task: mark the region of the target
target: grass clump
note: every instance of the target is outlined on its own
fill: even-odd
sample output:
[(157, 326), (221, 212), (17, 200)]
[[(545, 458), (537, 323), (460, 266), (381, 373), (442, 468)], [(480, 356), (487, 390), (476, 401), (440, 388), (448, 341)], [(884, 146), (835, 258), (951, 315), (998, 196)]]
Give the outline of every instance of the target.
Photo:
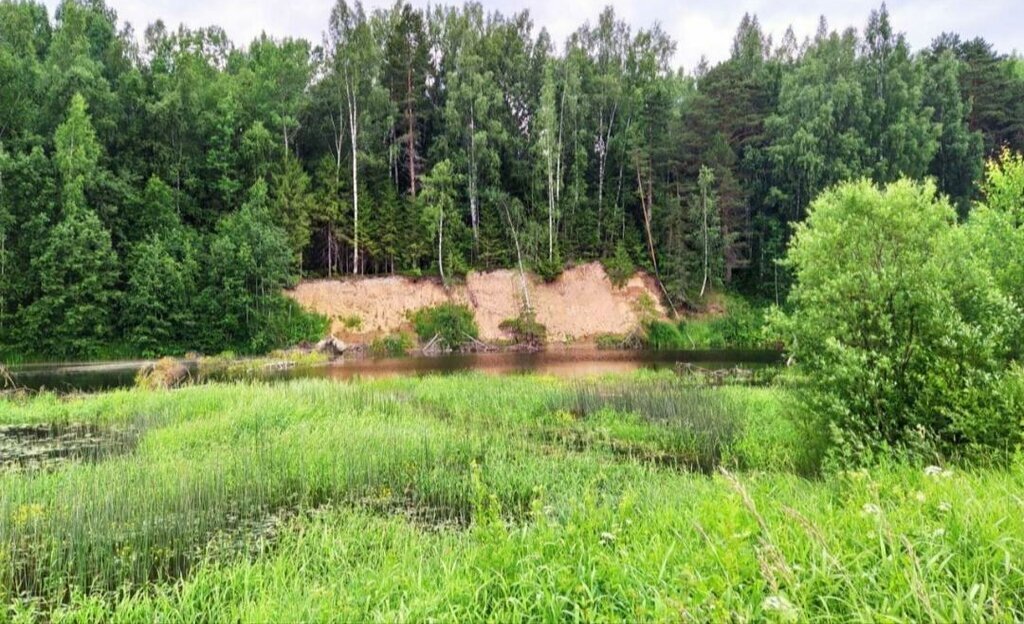
[(140, 369), (135, 378), (135, 387), (152, 390), (172, 388), (186, 381), (190, 376), (189, 368), (182, 362), (173, 357), (165, 357)]
[(726, 311), (724, 315), (697, 319), (684, 319), (678, 323), (678, 328), (684, 348), (764, 348), (773, 346), (766, 334), (766, 316), (764, 307), (755, 305), (740, 297), (726, 296)]
[(769, 348), (775, 345), (767, 338), (765, 309), (754, 305), (739, 297), (726, 297), (727, 307), (725, 314), (695, 318), (685, 318), (675, 323), (659, 320), (652, 315), (648, 315), (643, 323), (646, 347), (657, 349), (748, 349)]
[(577, 384), (560, 400), (558, 407), (578, 419), (603, 421), (600, 428), (603, 435), (611, 435), (610, 447), (613, 451), (641, 459), (709, 472), (719, 465), (725, 448), (733, 443), (739, 431), (739, 421), (734, 408), (723, 394), (701, 388), (687, 387), (672, 380), (659, 379), (653, 382), (606, 384), (585, 383)]
[(349, 315), (345, 316), (338, 316), (337, 319), (346, 330), (358, 330), (362, 327), (363, 321), (361, 317), (357, 315)]
[(400, 357), (406, 355), (408, 350), (413, 347), (413, 340), (408, 334), (402, 333), (397, 333), (375, 338), (369, 345), (369, 353), (374, 357)]
[(479, 331), (472, 310), (464, 305), (452, 303), (445, 303), (432, 307), (419, 309), (410, 314), (410, 319), (421, 342), (428, 343), (435, 341), (442, 349), (453, 350), (468, 341), (478, 339)]
[(631, 332), (623, 334), (609, 333), (599, 334), (595, 339), (595, 347), (600, 350), (631, 349), (642, 349), (645, 345), (643, 336), (639, 329)]
[(213, 356), (202, 356), (197, 359), (197, 370), (199, 378), (203, 380), (217, 380), (222, 381), (238, 379), (250, 379), (275, 370), (320, 366), (329, 361), (329, 356), (322, 352), (299, 349), (275, 350), (266, 356), (252, 357), (241, 357), (229, 351)]

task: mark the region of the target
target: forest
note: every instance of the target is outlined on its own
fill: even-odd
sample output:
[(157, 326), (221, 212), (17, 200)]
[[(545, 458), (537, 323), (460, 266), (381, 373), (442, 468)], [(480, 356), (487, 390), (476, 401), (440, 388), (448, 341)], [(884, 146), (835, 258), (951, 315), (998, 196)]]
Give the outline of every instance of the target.
[(866, 17), (863, 28), (837, 31), (822, 16), (815, 36), (800, 42), (790, 29), (777, 41), (749, 14), (739, 23), (728, 59), (683, 70), (673, 65), (675, 42), (658, 24), (636, 29), (607, 9), (558, 43), (525, 12), (505, 16), (474, 3), (418, 9), (399, 1), (385, 11), (337, 1), (320, 42), (263, 36), (251, 42), (231, 42), (220, 27), (172, 28), (157, 20), (138, 33), (101, 0), (64, 0), (52, 15), (35, 0), (0, 1), (0, 353), (64, 357), (267, 350), (322, 333), (324, 323), (279, 294), (300, 277), (393, 274), (457, 279), (468, 271), (525, 265), (549, 279), (571, 263), (600, 260), (619, 272), (642, 268), (658, 279), (669, 310), (698, 310), (709, 290), (731, 289), (751, 298), (780, 304), (792, 288), (792, 266), (778, 263), (814, 198), (840, 181), (865, 179), (882, 186), (904, 178), (930, 180), (964, 220), (980, 196), (985, 160), (1024, 149), (1024, 60), (979, 39), (948, 33), (913, 51), (883, 5)]

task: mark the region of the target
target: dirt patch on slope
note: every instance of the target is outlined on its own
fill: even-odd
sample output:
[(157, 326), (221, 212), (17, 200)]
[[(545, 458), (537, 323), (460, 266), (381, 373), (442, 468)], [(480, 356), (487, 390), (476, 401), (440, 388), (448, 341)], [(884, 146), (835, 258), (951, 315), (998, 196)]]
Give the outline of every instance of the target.
[[(464, 283), (444, 288), (438, 280), (397, 277), (372, 277), (337, 280), (307, 280), (286, 293), (306, 308), (330, 316), (333, 334), (350, 341), (365, 341), (381, 335), (410, 329), (407, 312), (449, 301), (464, 304), (473, 309), (483, 340), (494, 340), (507, 337), (498, 326), (504, 320), (516, 316), (521, 308), (523, 297), (518, 271), (498, 270), (484, 273), (470, 273)], [(554, 341), (587, 339), (602, 333), (626, 333), (638, 324), (644, 300), (653, 304), (656, 315), (664, 315), (656, 285), (648, 276), (636, 274), (621, 288), (614, 287), (600, 263), (589, 263), (566, 270), (556, 281), (549, 283), (528, 275), (530, 299), (539, 321), (547, 327), (549, 339)]]

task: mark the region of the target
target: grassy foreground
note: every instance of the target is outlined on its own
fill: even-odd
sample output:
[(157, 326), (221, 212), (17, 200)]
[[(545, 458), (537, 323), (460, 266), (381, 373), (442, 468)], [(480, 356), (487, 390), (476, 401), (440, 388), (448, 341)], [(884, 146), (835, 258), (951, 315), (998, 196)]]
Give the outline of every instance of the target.
[(824, 477), (805, 476), (801, 433), (788, 418), (788, 398), (782, 389), (689, 389), (667, 374), (640, 374), (579, 384), (547, 378), (469, 376), (351, 383), (306, 380), (277, 385), (209, 385), (168, 392), (123, 391), (70, 400), (44, 396), (21, 402), (0, 402), (0, 424), (88, 423), (116, 429), (121, 446), (98, 460), (69, 462), (47, 471), (0, 470), (0, 601), (0, 620), (109, 621), (554, 621), (575, 620), (744, 621), (860, 620), (1016, 621), (1024, 616), (1024, 464), (989, 470), (927, 469), (897, 465)]

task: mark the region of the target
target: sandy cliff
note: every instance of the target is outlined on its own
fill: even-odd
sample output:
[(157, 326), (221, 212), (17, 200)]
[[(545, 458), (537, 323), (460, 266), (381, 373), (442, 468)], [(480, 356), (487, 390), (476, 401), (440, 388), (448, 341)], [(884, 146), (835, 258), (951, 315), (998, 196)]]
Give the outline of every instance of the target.
[[(329, 316), (332, 320), (332, 333), (349, 341), (365, 341), (377, 336), (411, 328), (406, 313), (417, 309), (451, 301), (468, 305), (474, 312), (483, 339), (490, 340), (506, 337), (499, 327), (501, 321), (518, 315), (523, 297), (519, 273), (510, 269), (469, 274), (464, 283), (445, 288), (436, 280), (395, 277), (375, 277), (304, 281), (287, 294), (307, 308)], [(655, 283), (648, 277), (638, 274), (631, 278), (624, 287), (616, 289), (599, 263), (590, 263), (567, 269), (555, 282), (547, 283), (530, 276), (528, 290), (538, 321), (546, 325), (550, 340), (584, 340), (602, 333), (625, 333), (637, 325), (642, 300), (654, 305), (657, 314), (663, 314)], [(359, 318), (358, 327), (352, 327), (355, 318)]]

